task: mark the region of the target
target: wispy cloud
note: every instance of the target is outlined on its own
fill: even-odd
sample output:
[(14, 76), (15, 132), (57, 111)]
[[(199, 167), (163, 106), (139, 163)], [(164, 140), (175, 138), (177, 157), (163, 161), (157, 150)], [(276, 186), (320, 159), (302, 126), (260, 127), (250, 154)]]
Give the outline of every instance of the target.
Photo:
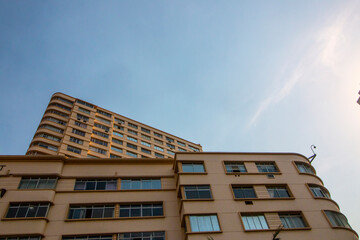
[(268, 108), (280, 102), (290, 95), (296, 85), (301, 81), (309, 81), (310, 79), (305, 76), (313, 71), (319, 66), (329, 67), (335, 70), (338, 56), (338, 48), (346, 39), (344, 32), (346, 26), (353, 12), (357, 8), (353, 6), (357, 2), (352, 2), (352, 4), (346, 6), (340, 14), (335, 17), (335, 21), (319, 30), (313, 39), (313, 43), (310, 48), (305, 49), (304, 53), (300, 56), (295, 65), (289, 66), (281, 77), (281, 81), (282, 85), (275, 88), (272, 93), (263, 99), (254, 113), (248, 122), (247, 127), (248, 128), (252, 127), (260, 118)]

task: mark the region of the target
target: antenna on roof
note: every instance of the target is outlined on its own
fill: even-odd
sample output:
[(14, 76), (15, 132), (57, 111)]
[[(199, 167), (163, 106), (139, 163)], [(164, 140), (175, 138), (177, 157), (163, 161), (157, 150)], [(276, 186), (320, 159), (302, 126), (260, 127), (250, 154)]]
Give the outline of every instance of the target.
[(313, 153), (313, 155), (309, 157), (308, 158), (309, 162), (312, 163), (312, 162), (315, 158), (317, 156), (315, 152), (314, 153), (314, 149), (316, 149), (316, 146), (315, 145), (311, 145), (311, 147), (310, 147)]

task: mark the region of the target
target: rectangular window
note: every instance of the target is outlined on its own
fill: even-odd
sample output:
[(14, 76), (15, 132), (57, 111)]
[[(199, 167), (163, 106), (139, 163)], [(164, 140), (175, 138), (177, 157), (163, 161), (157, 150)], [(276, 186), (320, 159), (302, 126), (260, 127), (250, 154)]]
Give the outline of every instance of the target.
[(286, 229), (297, 228), (303, 228), (307, 227), (304, 220), (303, 219), (301, 215), (302, 214), (279, 214), (280, 219), (284, 228)]
[(67, 147), (67, 151), (74, 152), (74, 153), (81, 154), (81, 149), (68, 145)]
[(192, 173), (201, 173), (205, 172), (205, 171), (203, 163), (184, 163), (183, 161), (182, 166), (182, 170), (183, 172)]
[(164, 152), (164, 149), (160, 147), (155, 145), (154, 148), (154, 149), (159, 151)]
[(52, 99), (61, 101), (68, 104), (73, 105), (73, 102), (69, 100), (59, 97), (56, 97), (52, 98)]
[(330, 195), (328, 191), (323, 187), (315, 185), (310, 185), (309, 187), (314, 197), (318, 197), (329, 198), (330, 200)]
[(55, 114), (62, 117), (67, 118), (69, 118), (69, 115), (52, 109), (47, 111), (46, 112), (46, 113), (50, 113)]
[[(117, 240), (165, 240), (165, 232), (157, 231), (159, 232), (146, 232), (120, 233)], [(112, 240), (110, 239), (105, 239), (108, 240)], [(83, 240), (82, 238), (81, 240)], [(96, 240), (98, 240), (97, 238)]]
[(178, 151), (181, 152), (186, 152), (186, 150), (179, 147), (178, 146)]
[(55, 177), (50, 177), (26, 178), (23, 177), (20, 182), (18, 189), (55, 189), (57, 181), (57, 178)]
[(90, 141), (100, 145), (107, 146), (108, 146), (108, 143), (104, 141), (94, 138), (90, 138), (92, 139)]
[(123, 141), (115, 139), (116, 138), (112, 138), (112, 142), (117, 143), (115, 144), (123, 145)]
[(141, 152), (148, 154), (151, 154), (151, 151), (143, 148), (141, 148)]
[(158, 144), (163, 145), (163, 141), (159, 140), (154, 138), (154, 142)]
[(75, 125), (85, 129), (87, 129), (87, 124), (82, 123), (77, 121), (73, 122), (75, 123)]
[(234, 186), (232, 187), (234, 194), (234, 195), (236, 199), (251, 198), (257, 198), (256, 194), (253, 187), (247, 187), (243, 186), (245, 187), (238, 186)]
[(52, 131), (57, 132), (62, 134), (64, 131), (64, 130), (51, 126), (52, 125), (43, 124), (42, 126), (41, 124), (39, 128), (43, 128), (48, 129)]
[(50, 203), (11, 203), (7, 213), (6, 218), (20, 218), (41, 217), (46, 217), (47, 215), (48, 210), (50, 206)]
[(83, 206), (70, 206), (68, 215), (68, 219), (80, 219), (99, 218), (113, 218), (114, 216), (115, 205), (85, 205)]
[(291, 197), (286, 187), (278, 186), (274, 187), (270, 186), (267, 186), (267, 190), (271, 198), (289, 198)]
[(0, 240), (41, 240), (42, 237), (40, 236), (33, 235), (31, 236), (22, 236), (18, 237), (14, 236), (8, 237), (4, 236), (0, 237)]
[(111, 122), (111, 121), (108, 120), (100, 117), (98, 117), (96, 115), (95, 119), (102, 122), (106, 124), (109, 124), (110, 126)]
[(151, 140), (151, 138), (149, 136), (142, 134), (141, 133), (141, 137), (147, 140)]
[(78, 236), (64, 236), (63, 235), (62, 240), (113, 240), (113, 236), (111, 235), (80, 235)]
[(93, 132), (93, 134), (106, 138), (109, 138), (109, 134), (106, 134), (95, 130), (91, 131)]
[(80, 104), (81, 104), (88, 107), (92, 108), (95, 106), (93, 105), (78, 99), (76, 101)]
[(296, 165), (300, 173), (306, 173), (315, 175), (315, 171), (314, 171), (313, 167), (308, 164), (304, 163), (296, 162)]
[(58, 149), (58, 147), (54, 146), (41, 142), (36, 142), (31, 145), (33, 146), (37, 146), (45, 148), (53, 151), (57, 151)]
[(178, 145), (185, 147), (186, 147), (185, 143), (178, 141), (177, 140)]
[(96, 147), (90, 146), (89, 145), (89, 149), (92, 151), (102, 154), (106, 155), (107, 153), (107, 151)]
[(161, 180), (159, 179), (121, 179), (121, 189), (124, 190), (135, 190), (154, 189), (161, 189)]
[(212, 195), (210, 190), (210, 186), (208, 185), (187, 185), (189, 186), (184, 186), (184, 189), (185, 199), (212, 199)]
[(129, 122), (128, 121), (128, 126), (129, 126), (133, 128), (138, 129), (138, 126)]
[(137, 146), (129, 143), (127, 143), (127, 147), (137, 150)]
[(120, 158), (122, 157), (112, 154), (110, 154), (110, 158)]
[(71, 111), (71, 108), (70, 108), (58, 103), (50, 103), (49, 106), (55, 106), (62, 109), (67, 111)]
[(120, 124), (124, 124), (125, 122), (125, 121), (115, 117), (115, 122), (119, 123)]
[(97, 113), (98, 113), (109, 118), (111, 118), (112, 115), (108, 113), (101, 110), (97, 109)]
[(191, 232), (207, 232), (220, 231), (220, 227), (218, 221), (218, 219), (216, 215), (191, 215), (193, 216), (189, 216), (190, 224), (191, 228)]
[(352, 229), (349, 223), (348, 222), (347, 218), (342, 214), (341, 213), (327, 210), (324, 211), (332, 226), (333, 227), (343, 227), (347, 228)]
[(117, 188), (117, 180), (115, 179), (95, 179), (81, 180), (77, 179), (75, 185), (74, 190), (116, 190)]
[(273, 163), (256, 163), (257, 168), (259, 172), (264, 173), (270, 172), (271, 173), (278, 172), (278, 170), (275, 164)]
[(151, 147), (151, 144), (147, 142), (143, 141), (141, 141), (141, 144), (148, 147)]
[(70, 141), (81, 145), (83, 144), (83, 140), (70, 136)]
[(85, 132), (83, 131), (81, 131), (77, 129), (73, 128), (72, 131), (72, 133), (82, 136), (85, 136)]
[(109, 132), (110, 128), (106, 126), (95, 122), (94, 125), (95, 127), (105, 130), (107, 132)]
[(129, 151), (126, 151), (126, 155), (130, 156), (131, 157), (137, 158), (137, 154)]
[(225, 166), (227, 174), (228, 173), (234, 173), (247, 172), (247, 170), (243, 162), (225, 162)]
[(168, 148), (169, 147), (171, 149), (175, 149), (175, 145), (174, 145), (168, 143), (166, 144)]
[(156, 132), (154, 132), (154, 135), (157, 137), (162, 138), (163, 136), (163, 135)]
[(123, 138), (124, 135), (121, 133), (114, 131), (113, 130), (113, 135)]
[(175, 155), (175, 153), (173, 151), (167, 150), (167, 153), (171, 155)]
[(129, 140), (137, 143), (139, 141), (137, 139), (129, 136), (127, 136), (128, 141)]
[(150, 130), (149, 130), (145, 128), (141, 127), (141, 131), (146, 132), (144, 133), (149, 133), (150, 135)]
[(61, 140), (61, 138), (57, 137), (44, 133), (39, 133), (41, 134), (37, 134), (36, 137), (40, 137), (48, 139), (53, 141), (60, 142)]
[(123, 152), (123, 150), (119, 148), (112, 146), (111, 145), (111, 150), (121, 153)]
[(129, 133), (133, 135), (137, 135), (137, 132), (132, 130), (128, 129), (128, 133)]
[(190, 145), (187, 146), (192, 150), (196, 152), (200, 152), (200, 150), (199, 149), (194, 147)]
[(81, 112), (86, 113), (84, 114), (89, 114), (90, 116), (90, 111), (81, 107), (78, 107), (78, 110)]
[(114, 124), (114, 128), (120, 130), (124, 131), (124, 127)]
[(171, 143), (175, 142), (173, 141), (175, 140), (169, 137), (166, 137), (166, 140)]
[(164, 158), (164, 156), (165, 155), (161, 154), (155, 152), (155, 157), (160, 158)]
[(83, 116), (85, 115), (77, 114), (77, 120), (82, 120), (86, 122), (90, 121), (89, 120), (89, 117)]
[(58, 124), (63, 125), (65, 126), (66, 124), (67, 123), (63, 121), (52, 117), (47, 117), (43, 118), (43, 121), (49, 121), (54, 122)]
[(119, 216), (122, 217), (146, 217), (159, 216), (163, 216), (163, 207), (162, 203), (155, 204), (151, 204), (142, 203), (138, 204), (120, 204), (120, 212)]
[(241, 217), (244, 225), (245, 230), (256, 230), (269, 229), (269, 228), (265, 219), (264, 215), (253, 215), (249, 216), (243, 216)]

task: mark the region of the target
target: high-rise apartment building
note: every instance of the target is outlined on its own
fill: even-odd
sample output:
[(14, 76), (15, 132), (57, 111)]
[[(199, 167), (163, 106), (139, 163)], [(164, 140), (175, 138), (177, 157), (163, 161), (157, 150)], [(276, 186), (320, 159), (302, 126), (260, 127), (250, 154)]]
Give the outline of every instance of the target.
[(107, 158), (105, 157), (116, 158), (124, 157), (137, 158), (147, 158), (151, 157), (160, 158), (173, 158), (175, 152), (201, 152), (202, 148), (200, 144), (196, 144), (125, 117), (82, 100), (71, 97), (62, 93), (55, 93), (51, 99), (26, 154), (29, 155), (62, 155), (70, 157)]
[(0, 240), (171, 240), (218, 240), (241, 239), (252, 240), (275, 239), (274, 234), (278, 232), (276, 239), (287, 240), (357, 240), (358, 235), (350, 226), (345, 216), (341, 214), (337, 203), (331, 199), (330, 194), (307, 159), (303, 155), (288, 153), (176, 153), (175, 158), (104, 158), (100, 159), (78, 158), (68, 158), (64, 156), (1, 156), (0, 187), (1, 191), (0, 206)]

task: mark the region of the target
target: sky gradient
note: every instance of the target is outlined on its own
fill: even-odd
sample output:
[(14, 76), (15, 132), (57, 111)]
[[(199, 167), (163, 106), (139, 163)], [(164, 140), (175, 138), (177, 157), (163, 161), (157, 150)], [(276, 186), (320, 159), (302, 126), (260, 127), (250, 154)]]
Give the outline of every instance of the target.
[(318, 155), (313, 164), (328, 189), (355, 230), (360, 233), (360, 182), (359, 178), (360, 160), (360, 106), (356, 102), (360, 88), (360, 1), (307, 0), (297, 1), (223, 1), (201, 0), (169, 1), (65, 1), (0, 0), (0, 114), (2, 121), (0, 128), (0, 155), (25, 154), (51, 96), (54, 92), (60, 92), (85, 100), (112, 111), (202, 145), (204, 151), (269, 152), (296, 152), (310, 157), (310, 144), (316, 144)]

